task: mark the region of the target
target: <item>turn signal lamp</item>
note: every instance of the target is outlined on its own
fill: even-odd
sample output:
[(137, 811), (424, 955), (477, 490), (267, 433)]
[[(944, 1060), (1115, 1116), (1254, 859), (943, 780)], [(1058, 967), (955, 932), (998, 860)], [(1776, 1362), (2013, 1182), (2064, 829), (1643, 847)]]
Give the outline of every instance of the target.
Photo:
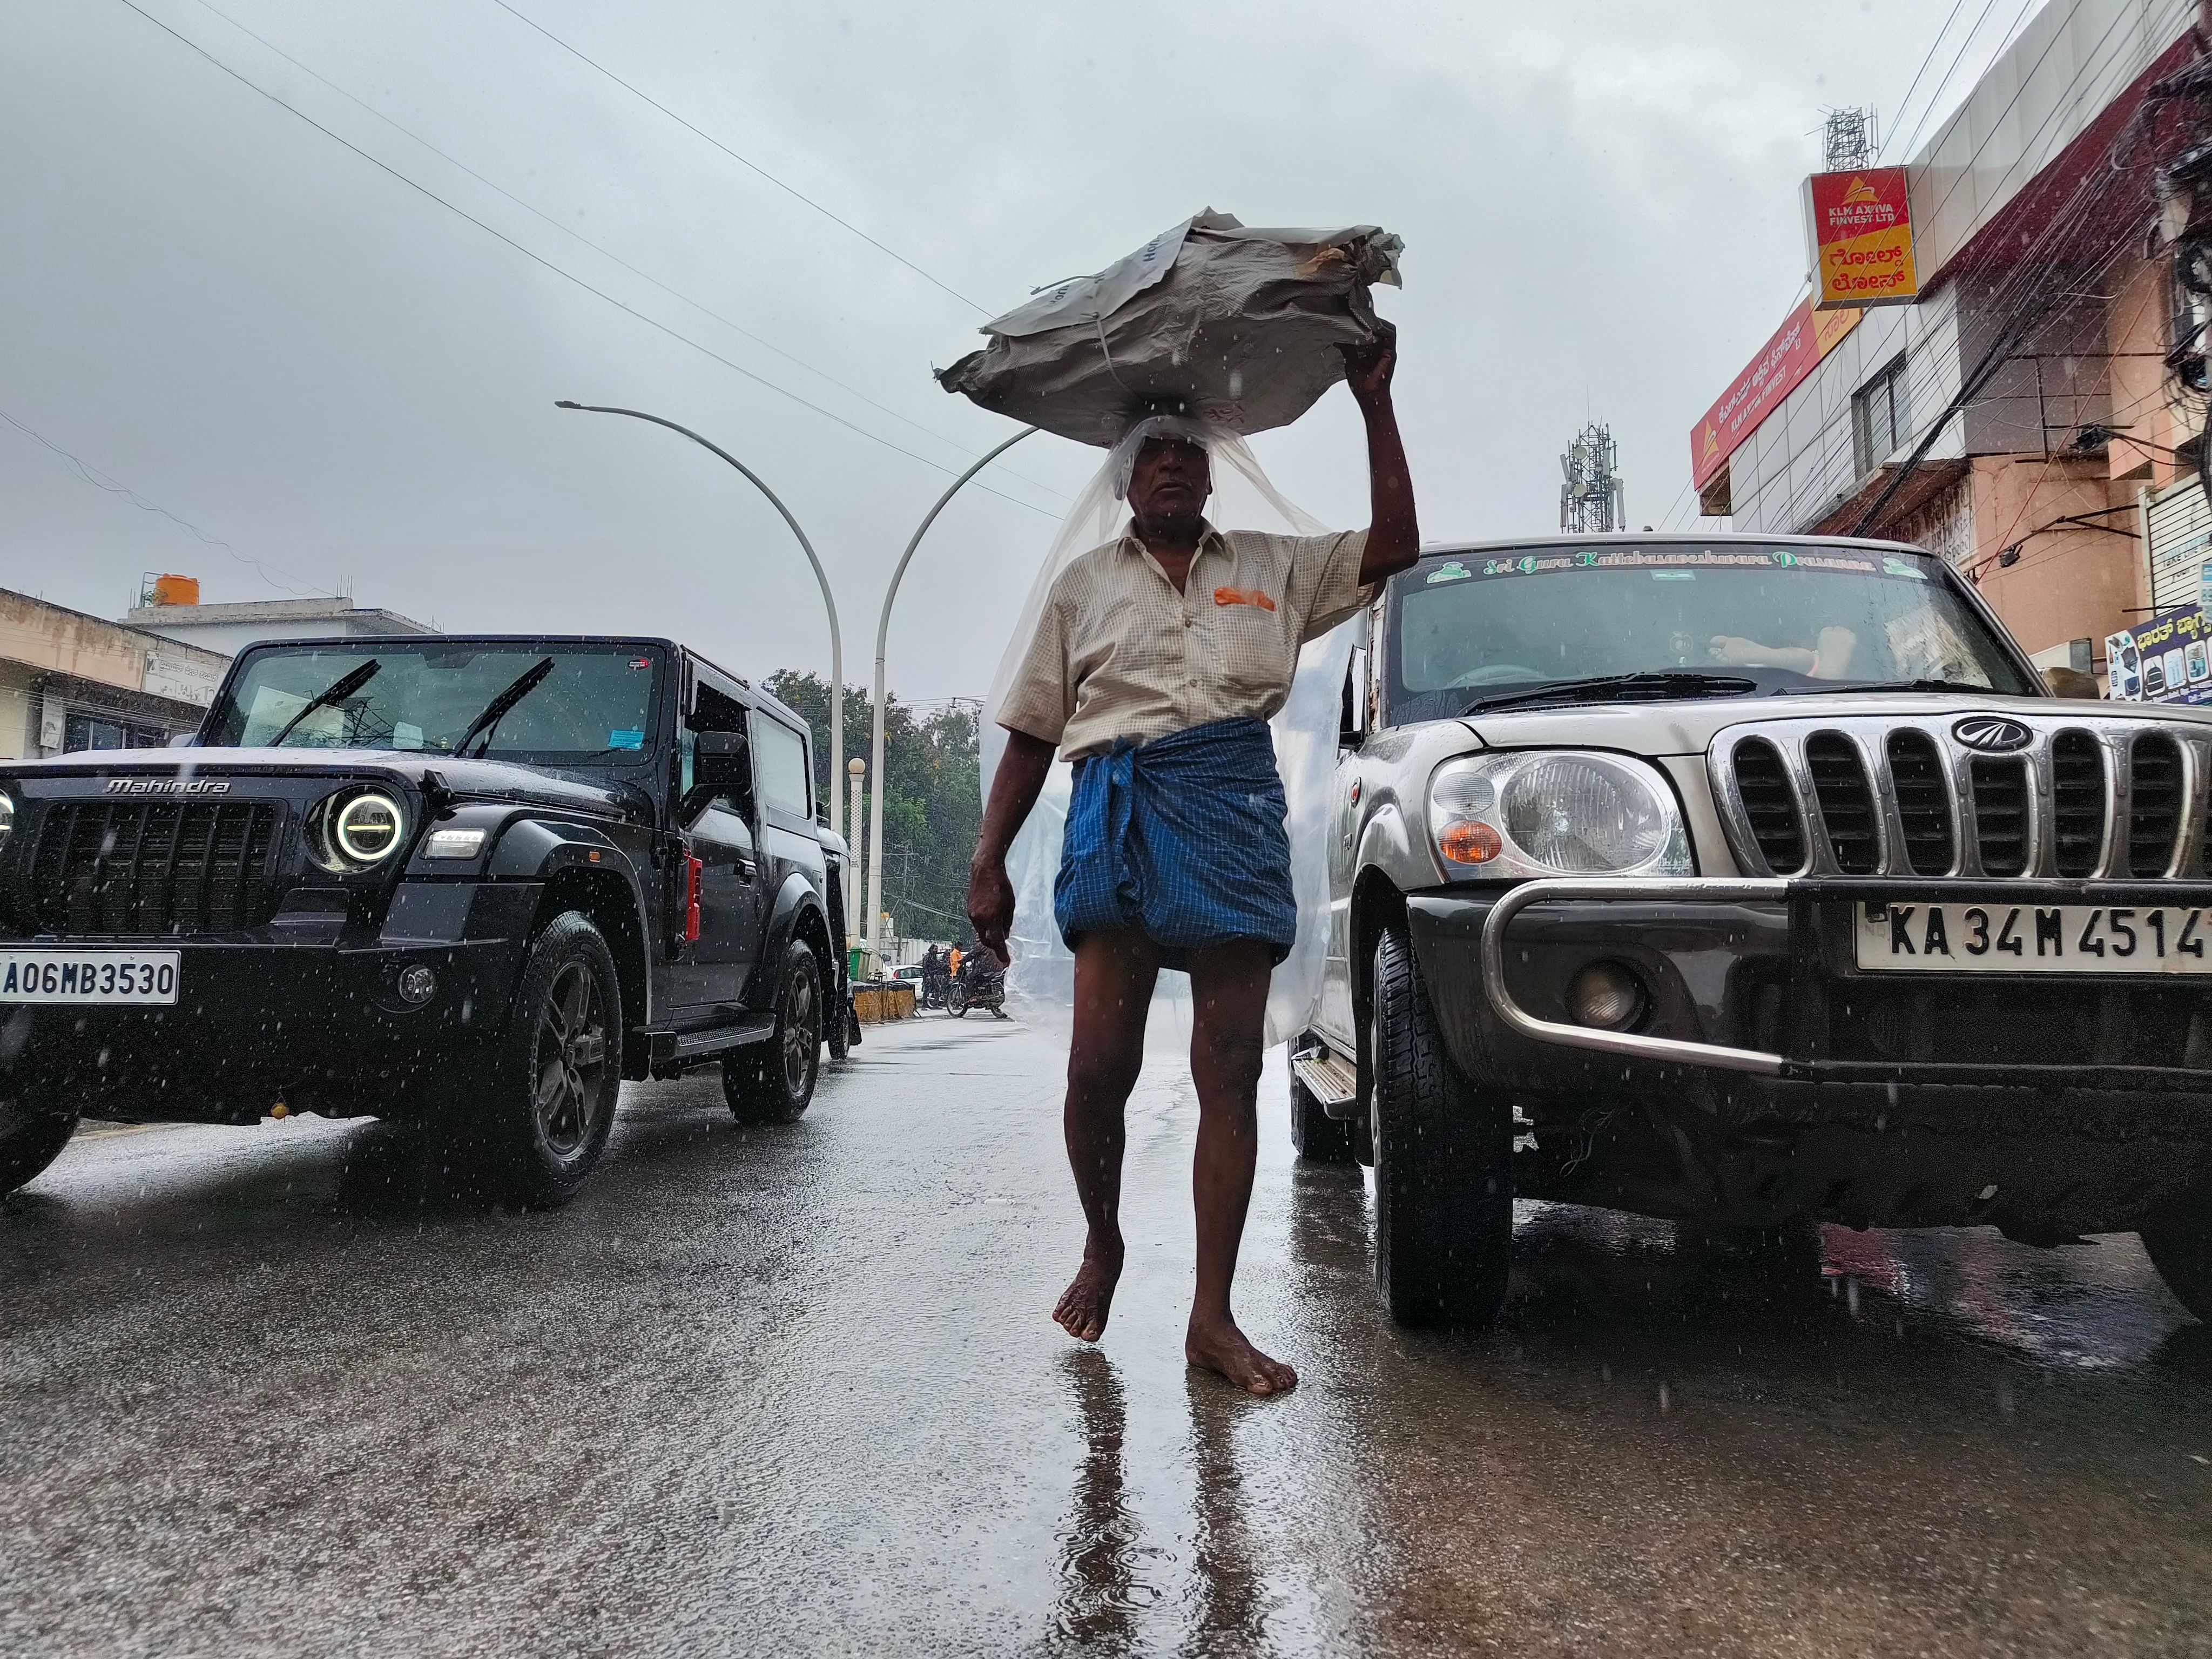
[(1496, 829), (1479, 820), (1459, 818), (1444, 824), (1438, 833), (1438, 847), (1446, 859), (1456, 863), (1474, 865), (1486, 864), (1498, 857), (1504, 850), (1503, 838)]

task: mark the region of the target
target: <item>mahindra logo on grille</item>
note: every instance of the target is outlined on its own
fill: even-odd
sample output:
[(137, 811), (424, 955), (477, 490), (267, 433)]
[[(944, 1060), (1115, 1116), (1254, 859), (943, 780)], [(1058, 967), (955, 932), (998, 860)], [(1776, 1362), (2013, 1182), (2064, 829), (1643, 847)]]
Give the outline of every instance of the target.
[(140, 795), (146, 794), (178, 795), (220, 794), (229, 793), (231, 786), (228, 781), (217, 780), (147, 779), (112, 778), (106, 782), (106, 793)]
[(1977, 715), (1958, 720), (1952, 728), (1953, 736), (1965, 747), (1984, 752), (2008, 752), (2027, 747), (2033, 737), (2030, 728), (2021, 721), (1996, 715)]

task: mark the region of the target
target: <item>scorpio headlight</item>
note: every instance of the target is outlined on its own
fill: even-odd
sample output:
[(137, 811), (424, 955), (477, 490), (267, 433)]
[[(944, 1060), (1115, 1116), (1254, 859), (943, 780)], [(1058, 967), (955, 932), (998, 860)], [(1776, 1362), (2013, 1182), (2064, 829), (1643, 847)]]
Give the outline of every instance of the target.
[(1593, 751), (1500, 751), (1462, 757), (1440, 765), (1431, 781), (1428, 810), (1430, 837), (1444, 870), (1455, 876), (1686, 875), (1693, 872), (1686, 830), (1672, 793), (1653, 769), (1643, 762)]
[(12, 833), (15, 812), (15, 804), (12, 796), (4, 790), (0, 790), (0, 848), (3, 848)]

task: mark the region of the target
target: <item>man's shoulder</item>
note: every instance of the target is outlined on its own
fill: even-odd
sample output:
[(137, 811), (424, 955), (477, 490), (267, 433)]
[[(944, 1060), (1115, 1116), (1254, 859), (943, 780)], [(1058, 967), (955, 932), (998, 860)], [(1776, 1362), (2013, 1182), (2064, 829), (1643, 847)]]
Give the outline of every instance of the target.
[(1317, 550), (1331, 550), (1340, 544), (1346, 532), (1328, 530), (1313, 535), (1249, 529), (1235, 529), (1219, 532), (1232, 555), (1286, 562)]
[(1122, 538), (1117, 538), (1103, 543), (1070, 558), (1054, 579), (1050, 592), (1056, 597), (1088, 586), (1097, 580), (1102, 572), (1111, 570), (1122, 555)]

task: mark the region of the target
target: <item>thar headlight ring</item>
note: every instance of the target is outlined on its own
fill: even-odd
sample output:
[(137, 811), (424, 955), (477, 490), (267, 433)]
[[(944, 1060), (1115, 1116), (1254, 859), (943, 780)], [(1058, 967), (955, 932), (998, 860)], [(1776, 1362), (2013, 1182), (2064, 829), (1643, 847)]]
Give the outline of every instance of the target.
[(406, 822), (404, 806), (393, 796), (374, 787), (343, 791), (325, 799), (315, 810), (309, 825), (316, 860), (325, 868), (340, 872), (364, 870), (386, 861), (404, 843)]

